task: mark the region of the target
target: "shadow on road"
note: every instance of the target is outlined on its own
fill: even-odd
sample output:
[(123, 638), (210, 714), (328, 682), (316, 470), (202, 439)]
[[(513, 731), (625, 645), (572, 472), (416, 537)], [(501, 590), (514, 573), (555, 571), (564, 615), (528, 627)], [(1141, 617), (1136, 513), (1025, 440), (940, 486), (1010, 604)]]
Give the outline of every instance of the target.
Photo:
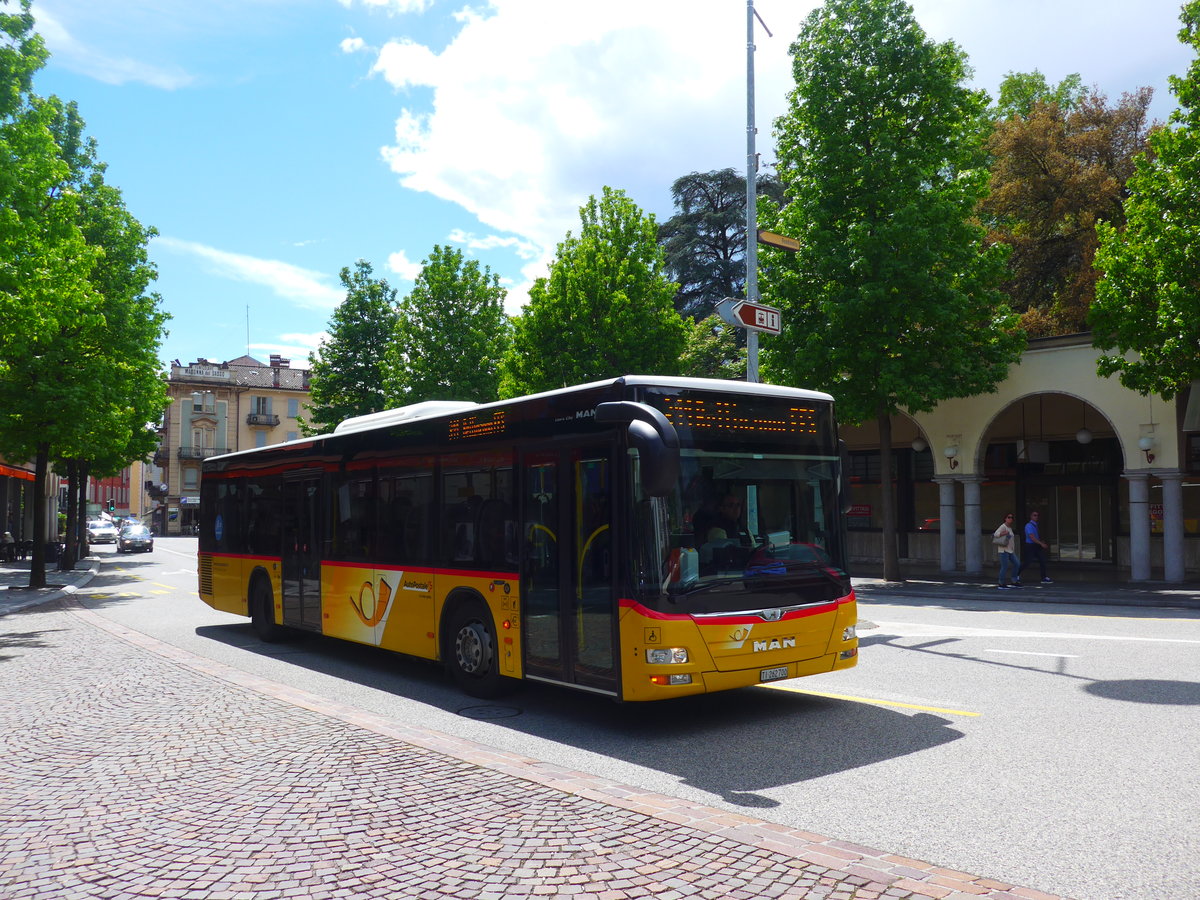
[(738, 806), (760, 808), (779, 806), (778, 801), (759, 793), (940, 746), (964, 736), (948, 719), (928, 713), (912, 714), (856, 702), (761, 688), (751, 688), (649, 704), (618, 704), (609, 699), (535, 683), (522, 683), (515, 694), (492, 703), (463, 696), (436, 664), (316, 635), (302, 635), (285, 644), (261, 644), (247, 625), (201, 626), (196, 635), (316, 672), (351, 681), (497, 727), (567, 745), (668, 775)]

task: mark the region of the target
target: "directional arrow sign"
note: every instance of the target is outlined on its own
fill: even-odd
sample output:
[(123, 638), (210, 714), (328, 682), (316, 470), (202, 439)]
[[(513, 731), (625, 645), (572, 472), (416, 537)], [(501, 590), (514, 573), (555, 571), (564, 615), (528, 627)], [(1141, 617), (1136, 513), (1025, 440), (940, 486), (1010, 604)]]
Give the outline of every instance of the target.
[(745, 300), (740, 300), (732, 307), (732, 313), (739, 326), (751, 330), (777, 334), (781, 332), (781, 311)]
[(800, 245), (797, 239), (760, 229), (757, 233), (757, 242), (767, 245), (794, 252), (800, 250)]

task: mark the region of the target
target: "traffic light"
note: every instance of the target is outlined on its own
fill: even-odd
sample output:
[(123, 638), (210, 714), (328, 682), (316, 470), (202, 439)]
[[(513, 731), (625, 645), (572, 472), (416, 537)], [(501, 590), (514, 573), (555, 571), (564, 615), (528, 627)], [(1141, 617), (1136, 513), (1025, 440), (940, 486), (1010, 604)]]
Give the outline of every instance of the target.
[(110, 498), (107, 503), (107, 509), (109, 513), (115, 511), (115, 501)]

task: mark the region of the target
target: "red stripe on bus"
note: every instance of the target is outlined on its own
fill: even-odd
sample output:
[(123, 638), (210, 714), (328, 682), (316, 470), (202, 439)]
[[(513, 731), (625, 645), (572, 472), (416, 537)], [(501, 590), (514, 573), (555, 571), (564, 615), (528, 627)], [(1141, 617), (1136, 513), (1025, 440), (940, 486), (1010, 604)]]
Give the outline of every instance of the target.
[[(651, 610), (631, 599), (620, 599), (619, 606), (629, 609), (647, 618), (658, 620), (691, 621), (704, 625), (752, 624), (763, 622), (762, 616), (748, 615), (706, 616), (701, 618), (685, 613), (664, 613)], [(787, 621), (826, 613), (835, 609), (840, 605), (852, 601), (854, 596), (853, 592), (846, 596), (819, 606), (789, 611), (776, 621)]]

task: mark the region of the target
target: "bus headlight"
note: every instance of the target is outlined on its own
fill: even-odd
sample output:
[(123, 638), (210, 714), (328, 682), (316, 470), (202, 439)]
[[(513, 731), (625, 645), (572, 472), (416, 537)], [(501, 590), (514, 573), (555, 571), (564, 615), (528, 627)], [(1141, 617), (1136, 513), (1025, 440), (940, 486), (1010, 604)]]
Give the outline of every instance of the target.
[(856, 626), (852, 625), (844, 628), (842, 639), (844, 642), (853, 640), (857, 637), (856, 630)]
[(646, 649), (646, 659), (649, 664), (674, 664), (687, 663), (689, 659), (686, 648), (655, 648), (657, 649)]

